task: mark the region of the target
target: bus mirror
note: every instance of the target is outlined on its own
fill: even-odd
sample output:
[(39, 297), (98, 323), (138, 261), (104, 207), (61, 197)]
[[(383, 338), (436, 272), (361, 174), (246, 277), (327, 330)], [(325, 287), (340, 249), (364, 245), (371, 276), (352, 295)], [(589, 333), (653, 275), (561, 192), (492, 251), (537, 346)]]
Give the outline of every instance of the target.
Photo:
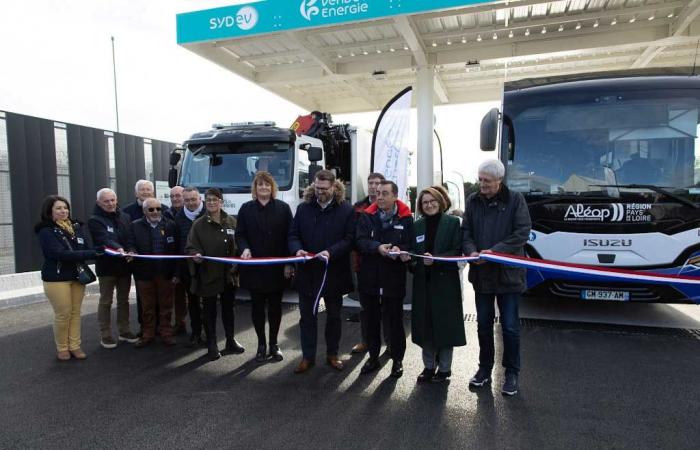
[(168, 183), (170, 188), (171, 188), (177, 185), (178, 171), (174, 168), (170, 168), (168, 172)]
[(175, 149), (170, 155), (170, 166), (176, 166), (180, 160), (181, 159), (181, 155), (177, 150), (179, 149)]
[(316, 175), (322, 168), (320, 165), (316, 164), (311, 164), (309, 167), (309, 180), (314, 180)]
[(482, 151), (495, 151), (498, 131), (499, 115), (499, 111), (497, 108), (493, 108), (482, 119), (480, 131), (480, 147)]
[(321, 148), (317, 147), (309, 147), (307, 150), (308, 154), (308, 158), (310, 162), (316, 162), (321, 161), (323, 156), (323, 152)]

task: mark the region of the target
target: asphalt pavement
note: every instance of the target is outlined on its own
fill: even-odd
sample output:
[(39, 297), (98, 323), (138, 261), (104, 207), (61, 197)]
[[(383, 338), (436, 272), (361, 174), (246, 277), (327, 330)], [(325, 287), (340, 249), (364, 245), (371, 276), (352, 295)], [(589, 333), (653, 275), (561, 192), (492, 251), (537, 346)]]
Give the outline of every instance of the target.
[[(347, 369), (337, 373), (323, 363), (324, 341), (320, 332), (318, 365), (305, 375), (291, 373), (299, 360), (298, 313), (294, 305), (285, 305), (280, 341), (285, 358), (282, 362), (255, 363), (256, 340), (247, 303), (236, 306), (236, 336), (247, 349), (243, 355), (225, 355), (219, 361), (209, 362), (204, 348), (188, 349), (185, 336), (174, 349), (158, 344), (138, 350), (125, 343), (110, 351), (99, 347), (96, 318), (97, 298), (93, 295), (86, 298), (83, 308), (83, 347), (90, 357), (85, 361), (58, 362), (53, 351), (50, 304), (41, 303), (0, 311), (0, 449), (32, 448), (89, 449), (114, 448), (165, 449), (194, 448), (356, 448), (360, 449), (429, 448), (631, 448), (698, 449), (697, 421), (700, 397), (700, 332), (693, 330), (575, 323), (552, 320), (524, 319), (521, 334), (522, 350), (521, 393), (510, 399), (499, 394), (504, 372), (499, 366), (494, 372), (494, 384), (478, 390), (468, 388), (468, 379), (477, 367), (476, 324), (470, 314), (465, 322), (468, 345), (455, 350), (452, 381), (444, 384), (416, 385), (416, 377), (422, 369), (419, 347), (409, 342), (401, 380), (389, 378), (390, 361), (385, 358), (382, 370), (372, 375), (359, 375), (364, 356), (351, 356), (348, 351), (359, 339), (359, 324), (344, 321), (341, 348)], [(320, 313), (321, 331), (326, 314)], [(132, 324), (135, 320), (135, 308), (132, 304)]]

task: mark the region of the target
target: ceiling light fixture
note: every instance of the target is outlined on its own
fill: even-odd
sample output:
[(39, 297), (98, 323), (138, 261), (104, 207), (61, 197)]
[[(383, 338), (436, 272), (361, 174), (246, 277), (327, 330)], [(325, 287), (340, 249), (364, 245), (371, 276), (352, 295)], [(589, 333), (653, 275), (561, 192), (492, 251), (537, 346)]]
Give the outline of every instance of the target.
[(464, 45), (467, 41), (466, 37), (462, 37), (461, 41)]
[(558, 31), (561, 32), (564, 30), (564, 26), (560, 24), (558, 28)]
[(599, 25), (599, 20), (596, 20), (593, 25), (594, 28), (597, 28)]
[(508, 36), (509, 38), (513, 38), (514, 34), (512, 30), (510, 30)]
[(446, 43), (448, 46), (452, 45), (452, 44), (451, 40), (447, 40)]
[(492, 37), (493, 40), (497, 40), (498, 38), (498, 37), (497, 33), (494, 33)]
[(541, 34), (546, 34), (547, 32), (547, 30), (545, 26), (543, 26), (541, 32)]
[(477, 36), (477, 41), (480, 42), (482, 41), (482, 38), (480, 34)]
[(634, 23), (636, 20), (636, 15), (634, 16), (630, 19), (629, 18), (629, 23)]
[(655, 15), (652, 14), (648, 19), (650, 21), (654, 20), (655, 19)]
[(437, 47), (437, 44), (434, 40), (432, 43), (432, 47)]
[(580, 22), (578, 22), (575, 27), (576, 30), (580, 30), (582, 26)]
[(612, 20), (610, 25), (613, 26), (617, 24), (617, 19), (618, 18), (614, 17), (613, 20)]
[(672, 12), (668, 14), (667, 17), (668, 18), (672, 18), (674, 17), (674, 13)]
[(393, 53), (394, 51), (395, 53), (395, 49), (392, 47), (388, 50)]
[(525, 32), (525, 36), (529, 36), (530, 35), (530, 31), (528, 27)]
[(363, 51), (363, 55), (368, 55), (368, 52), (367, 51)]

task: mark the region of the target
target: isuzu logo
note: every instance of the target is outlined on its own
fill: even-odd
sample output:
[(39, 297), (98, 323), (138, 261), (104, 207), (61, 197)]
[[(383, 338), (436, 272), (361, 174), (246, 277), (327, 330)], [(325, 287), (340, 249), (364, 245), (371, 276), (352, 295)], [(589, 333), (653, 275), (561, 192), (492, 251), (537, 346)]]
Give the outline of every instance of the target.
[(573, 204), (568, 206), (564, 216), (564, 220), (578, 221), (617, 222), (622, 221), (625, 216), (625, 208), (623, 204), (619, 203), (613, 203), (608, 205), (599, 205), (589, 206), (581, 204)]
[(593, 238), (591, 239), (584, 239), (583, 243), (584, 247), (628, 247), (632, 246), (632, 239), (607, 239)]

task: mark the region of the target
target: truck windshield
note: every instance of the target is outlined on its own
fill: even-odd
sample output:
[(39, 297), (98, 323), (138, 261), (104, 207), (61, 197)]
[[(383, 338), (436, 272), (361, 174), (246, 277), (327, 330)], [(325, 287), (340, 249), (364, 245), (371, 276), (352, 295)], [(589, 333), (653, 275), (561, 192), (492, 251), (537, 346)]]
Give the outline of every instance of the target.
[(293, 144), (289, 142), (241, 142), (237, 143), (222, 143), (198, 145), (194, 144), (188, 144), (182, 166), (182, 173), (180, 184), (184, 186), (191, 185), (200, 188), (218, 187), (225, 192), (250, 192), (252, 181), (257, 171), (264, 170), (272, 174), (281, 190), (290, 189), (293, 179)]
[[(555, 195), (608, 195), (609, 189), (602, 185), (619, 185), (620, 191), (640, 189), (624, 187), (632, 184), (657, 186), (692, 194), (700, 192), (700, 155), (697, 143), (700, 97), (697, 91), (682, 89), (660, 89), (652, 91), (606, 92), (593, 92), (589, 90), (567, 93), (526, 95), (522, 92), (504, 98), (504, 112), (511, 119), (515, 138), (513, 158), (509, 165), (507, 181), (509, 187), (517, 191)], [(504, 130), (504, 149), (507, 144), (508, 130)]]

